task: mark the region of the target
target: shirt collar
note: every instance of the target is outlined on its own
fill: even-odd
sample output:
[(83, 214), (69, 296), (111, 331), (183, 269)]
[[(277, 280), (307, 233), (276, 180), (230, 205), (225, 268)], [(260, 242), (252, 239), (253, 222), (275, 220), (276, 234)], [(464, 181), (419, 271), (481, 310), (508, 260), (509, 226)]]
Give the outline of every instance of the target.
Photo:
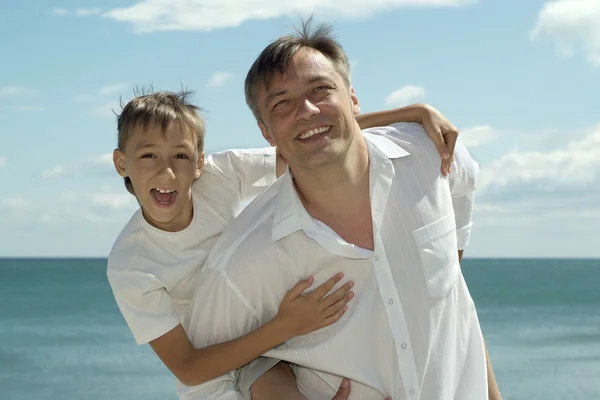
[[(276, 205), (273, 216), (272, 242), (274, 242), (283, 238), (299, 230), (307, 230), (316, 229), (315, 223), (302, 204), (295, 187), (292, 173), (288, 166), (285, 173), (281, 178), (281, 183), (276, 198)], [(389, 159), (394, 159), (408, 156), (410, 153), (386, 137), (369, 133), (363, 131), (369, 151), (369, 155), (371, 162), (376, 161), (372, 158)], [(372, 151), (376, 149), (380, 151)]]

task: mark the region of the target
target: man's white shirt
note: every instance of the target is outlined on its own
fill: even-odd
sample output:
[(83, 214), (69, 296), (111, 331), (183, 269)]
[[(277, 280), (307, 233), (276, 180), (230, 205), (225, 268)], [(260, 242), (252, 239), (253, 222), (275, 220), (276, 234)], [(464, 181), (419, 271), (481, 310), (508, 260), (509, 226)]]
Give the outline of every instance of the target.
[[(297, 194), (289, 171), (254, 201), (219, 239), (199, 276), (190, 312), (188, 335), (197, 348), (233, 339), (251, 331), (274, 317), (285, 293), (300, 280), (313, 274), (316, 287), (341, 270), (347, 279), (354, 281), (355, 294), (345, 315), (332, 326), (290, 340), (264, 355), (297, 363), (296, 373), (299, 386), (308, 399), (315, 400), (332, 398), (343, 376), (352, 380), (351, 399), (381, 399), (390, 395), (393, 399), (450, 400), (487, 400), (485, 349), (476, 311), (461, 271), (456, 251), (465, 247), (469, 240), (478, 166), (459, 139), (450, 177), (441, 176), (439, 154), (421, 126), (403, 123), (364, 131), (369, 153), (370, 195), (373, 221), (374, 251), (366, 250), (346, 242), (325, 224), (312, 218), (305, 210)], [(197, 387), (177, 386), (181, 399), (239, 398), (233, 391), (235, 374), (231, 373)]]

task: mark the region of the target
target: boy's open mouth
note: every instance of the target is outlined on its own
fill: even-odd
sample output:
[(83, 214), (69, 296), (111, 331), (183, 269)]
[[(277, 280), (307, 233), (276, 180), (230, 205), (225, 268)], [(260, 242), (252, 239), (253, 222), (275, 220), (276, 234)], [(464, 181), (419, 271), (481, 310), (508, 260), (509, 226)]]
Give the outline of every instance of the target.
[(178, 192), (174, 190), (170, 190), (153, 188), (150, 192), (155, 201), (160, 204), (166, 206), (171, 204), (174, 202)]

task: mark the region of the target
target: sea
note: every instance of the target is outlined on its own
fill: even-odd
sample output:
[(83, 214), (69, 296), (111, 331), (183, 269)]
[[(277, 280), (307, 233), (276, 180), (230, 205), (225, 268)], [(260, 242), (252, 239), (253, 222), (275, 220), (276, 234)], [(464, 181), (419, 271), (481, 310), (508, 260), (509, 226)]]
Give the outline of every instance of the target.
[[(138, 399), (175, 400), (174, 379), (148, 346), (137, 346), (117, 308), (106, 279), (106, 259), (0, 259), (0, 400), (64, 400), (87, 399), (99, 400)], [(496, 375), (504, 400), (600, 400), (600, 260), (518, 259), (467, 259), (463, 260), (464, 275), (476, 304)]]

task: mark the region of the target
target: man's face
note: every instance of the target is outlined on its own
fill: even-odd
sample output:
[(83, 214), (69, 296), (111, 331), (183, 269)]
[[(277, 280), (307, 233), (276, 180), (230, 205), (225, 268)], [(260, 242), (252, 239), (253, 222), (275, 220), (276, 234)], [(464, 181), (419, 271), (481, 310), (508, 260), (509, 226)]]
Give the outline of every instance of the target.
[(309, 48), (303, 48), (296, 53), (288, 65), (285, 78), (276, 72), (270, 77), (268, 89), (264, 84), (260, 87), (257, 100), (262, 120), (258, 125), (267, 141), (272, 145), (276, 145), (291, 167), (298, 168), (313, 168), (334, 162), (345, 155), (353, 139), (356, 126), (355, 115), (359, 113), (359, 105), (353, 89), (347, 87), (343, 79), (329, 59), (319, 52)]
[(140, 126), (136, 127), (132, 132), (123, 151), (115, 150), (113, 156), (114, 163), (118, 173), (123, 177), (129, 177), (131, 181), (136, 197), (141, 207), (145, 218), (151, 225), (166, 231), (178, 231), (183, 229), (191, 223), (193, 212), (193, 207), (191, 199), (191, 188), (194, 180), (199, 178), (204, 160), (203, 154), (198, 154), (196, 136), (188, 129), (182, 129), (179, 123), (171, 123), (164, 133), (159, 125), (149, 125), (145, 130)]

